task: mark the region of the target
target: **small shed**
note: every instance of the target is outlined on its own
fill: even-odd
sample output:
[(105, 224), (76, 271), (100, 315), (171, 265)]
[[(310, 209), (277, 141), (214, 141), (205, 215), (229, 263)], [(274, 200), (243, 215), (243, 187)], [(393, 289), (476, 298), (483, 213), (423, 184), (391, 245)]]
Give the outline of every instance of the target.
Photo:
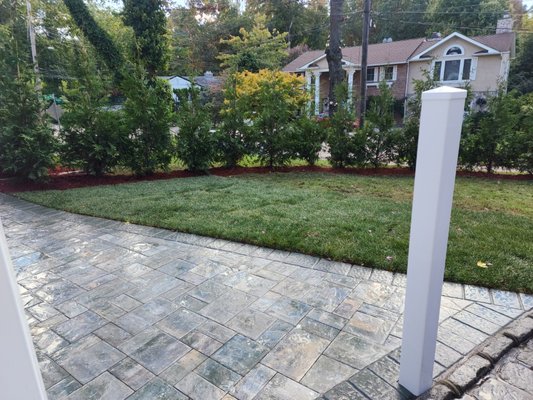
[[(159, 76), (159, 78), (163, 79), (169, 82), (172, 88), (173, 94), (173, 98), (176, 103), (179, 101), (177, 95), (175, 94), (175, 90), (188, 89), (192, 87), (193, 83), (187, 78), (177, 75), (172, 76)], [(202, 89), (200, 85), (195, 84), (194, 87), (198, 89)]]

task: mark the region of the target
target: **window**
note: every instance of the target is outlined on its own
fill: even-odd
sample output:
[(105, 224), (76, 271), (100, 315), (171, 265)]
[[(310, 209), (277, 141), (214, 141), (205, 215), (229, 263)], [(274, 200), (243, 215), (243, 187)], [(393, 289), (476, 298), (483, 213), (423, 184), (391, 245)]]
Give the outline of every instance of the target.
[(450, 60), (452, 61), (447, 61), (445, 62), (443, 78), (442, 80), (447, 81), (452, 81), (459, 80), (459, 74), (461, 66), (461, 60)]
[(459, 81), (470, 80), (471, 78), (470, 72), (472, 67), (472, 59), (455, 59), (453, 60), (440, 61), (436, 61), (433, 65), (433, 76), (435, 80), (442, 81)]
[(452, 46), (447, 50), (445, 54), (446, 56), (455, 55), (462, 55), (463, 53), (462, 49), (458, 46)]
[(367, 68), (367, 82), (374, 82), (377, 80), (376, 77), (375, 68)]
[(471, 61), (473, 60), (469, 59), (465, 59), (463, 63), (462, 80), (468, 80), (470, 79)]
[(394, 67), (392, 66), (388, 66), (384, 67), (384, 78), (386, 81), (390, 81), (394, 79)]

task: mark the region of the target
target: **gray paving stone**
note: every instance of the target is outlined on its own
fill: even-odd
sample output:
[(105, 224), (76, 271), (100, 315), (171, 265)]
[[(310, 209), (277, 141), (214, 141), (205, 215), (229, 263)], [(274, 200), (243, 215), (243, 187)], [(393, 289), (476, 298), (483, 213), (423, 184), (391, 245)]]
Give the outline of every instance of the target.
[(123, 294), (111, 300), (112, 303), (121, 308), (127, 312), (131, 311), (141, 305), (142, 303), (129, 296), (125, 294)]
[(155, 374), (153, 374), (141, 365), (135, 361), (128, 357), (127, 357), (111, 368), (109, 370), (110, 373), (133, 389), (137, 390), (153, 378)]
[(493, 378), (489, 378), (480, 388), (473, 390), (471, 394), (478, 399), (502, 399), (531, 400), (533, 399), (533, 395), (527, 392), (525, 392), (505, 382), (498, 379)]
[(253, 400), (310, 400), (317, 397), (318, 393), (280, 374), (276, 374), (262, 390), (258, 394)]
[(238, 374), (225, 367), (219, 363), (211, 359), (206, 359), (200, 366), (196, 368), (195, 372), (201, 376), (214, 385), (226, 392), (230, 390), (242, 377)]
[(319, 393), (325, 393), (336, 385), (346, 380), (356, 373), (357, 370), (344, 364), (325, 356), (320, 356), (316, 362), (301, 381), (301, 383)]
[(132, 334), (138, 333), (166, 317), (168, 315), (177, 310), (178, 306), (168, 300), (161, 298), (156, 298), (129, 312), (116, 320), (116, 324), (120, 327)]
[(496, 306), (497, 305), (519, 309), (522, 308), (520, 303), (519, 294), (507, 291), (491, 289), (492, 294), (493, 302)]
[(520, 299), (526, 311), (529, 310), (533, 309), (533, 295), (526, 294), (522, 293), (520, 293)]
[(64, 314), (69, 318), (72, 318), (83, 313), (83, 312), (87, 311), (87, 308), (85, 307), (73, 300), (69, 301), (67, 301), (60, 304), (56, 306), (57, 309)]
[(196, 328), (196, 331), (203, 333), (223, 343), (227, 342), (230, 339), (236, 334), (236, 332), (224, 326), (213, 321), (208, 320)]
[(262, 361), (263, 364), (279, 372), (288, 377), (298, 381), (303, 377), (330, 343), (331, 342), (301, 329), (295, 329), (286, 336), (273, 350), (268, 353)]
[(172, 385), (175, 385), (192, 371), (206, 359), (206, 356), (199, 352), (193, 349), (191, 351), (174, 363), (168, 368), (162, 372), (159, 376), (163, 379), (168, 382)]
[(85, 292), (82, 288), (64, 279), (54, 281), (43, 285), (35, 294), (45, 301), (53, 305), (56, 305), (73, 298)]
[(75, 317), (56, 326), (54, 329), (57, 333), (66, 339), (71, 342), (75, 341), (101, 327), (107, 323), (107, 321), (98, 315), (91, 311), (87, 311)]
[(327, 340), (331, 341), (339, 334), (340, 330), (315, 320), (308, 317), (305, 317), (297, 326), (297, 327)]
[(252, 296), (240, 291), (232, 289), (228, 289), (226, 293), (219, 297), (216, 302), (210, 303), (199, 312), (204, 316), (223, 324), (227, 322), (242, 310), (256, 300), (256, 297)]
[(440, 326), (445, 328), (470, 341), (475, 344), (479, 344), (485, 340), (488, 336), (488, 335), (470, 326), (452, 318), (449, 318), (442, 322)]
[(402, 396), (391, 386), (374, 373), (368, 369), (364, 369), (356, 374), (350, 379), (350, 383), (366, 395), (371, 399), (379, 400), (380, 399), (402, 399)]
[(308, 317), (325, 324), (333, 327), (337, 329), (342, 329), (346, 325), (347, 319), (341, 316), (337, 315), (321, 310), (317, 309), (313, 309), (308, 313)]
[(347, 324), (344, 331), (361, 337), (373, 342), (384, 344), (395, 323), (387, 319), (377, 318), (367, 314), (357, 311)]
[(259, 392), (274, 376), (277, 373), (273, 370), (260, 364), (259, 364), (253, 369), (231, 389), (231, 394), (236, 398), (240, 400), (252, 400)]
[(176, 385), (176, 388), (187, 395), (194, 400), (208, 400), (206, 399), (218, 400), (224, 396), (225, 392), (218, 388), (197, 374), (193, 372), (190, 373)]
[(70, 376), (59, 382), (47, 390), (47, 395), (49, 400), (58, 400), (66, 398), (69, 395), (80, 388), (82, 385), (76, 380)]
[(128, 400), (155, 400), (153, 399), (162, 400), (188, 400), (187, 396), (177, 390), (173, 387), (162, 380), (158, 378), (155, 378), (146, 384), (139, 390), (129, 397), (128, 396)]
[(500, 326), (485, 319), (477, 316), (470, 312), (464, 310), (455, 314), (453, 318), (462, 322), (489, 335), (493, 334), (499, 330)]
[(353, 291), (350, 295), (351, 298), (365, 299), (364, 300), (366, 303), (380, 306), (385, 302), (396, 289), (391, 285), (375, 282), (362, 281)]
[(35, 346), (44, 352), (45, 354), (50, 355), (60, 349), (65, 347), (69, 345), (69, 342), (65, 340), (51, 330), (47, 330), (38, 335), (33, 334), (33, 338)]
[(470, 285), (464, 285), (465, 299), (487, 303), (493, 303), (491, 298), (489, 289), (484, 288)]
[(208, 356), (209, 356), (221, 347), (224, 344), (200, 332), (192, 331), (186, 335), (181, 338), (182, 342)]
[(123, 359), (125, 355), (108, 344), (99, 340), (98, 342), (86, 348), (81, 349), (64, 353), (57, 358), (57, 362), (78, 381), (84, 384), (88, 382)]
[(236, 289), (255, 296), (261, 296), (268, 292), (272, 288), (277, 284), (277, 281), (268, 279), (267, 278), (248, 273), (244, 271), (240, 271), (229, 279), (225, 280), (225, 284), (232, 287)]
[(257, 342), (269, 348), (274, 347), (292, 328), (293, 330), (293, 325), (281, 320), (277, 320), (258, 338)]
[(228, 327), (238, 332), (255, 340), (257, 340), (261, 334), (276, 320), (273, 317), (259, 311), (249, 308), (247, 308), (238, 314), (226, 324)]
[(476, 345), (476, 344), (464, 338), (463, 336), (455, 334), (455, 332), (440, 326), (438, 332), (437, 340), (460, 353), (465, 355), (471, 351)]
[(455, 363), (462, 358), (461, 354), (453, 349), (439, 342), (436, 343), (435, 360), (445, 367), (450, 367)]
[(288, 298), (283, 297), (278, 300), (268, 309), (267, 313), (278, 318), (290, 323), (294, 325), (298, 323), (312, 307), (304, 303)]
[(37, 351), (37, 357), (43, 380), (46, 389), (56, 384), (69, 376), (67, 372), (51, 359), (43, 354)]
[(145, 330), (119, 346), (119, 349), (127, 354), (146, 368), (155, 374), (159, 374), (176, 360), (180, 358), (188, 352), (190, 348), (173, 337), (153, 327)]
[(166, 332), (179, 339), (187, 334), (206, 321), (205, 318), (185, 308), (181, 308), (158, 323), (157, 326)]
[(372, 343), (360, 337), (349, 334), (342, 331), (326, 350), (323, 354), (336, 360), (347, 364), (357, 369), (362, 369), (383, 356), (393, 349), (374, 343)]
[(114, 346), (118, 346), (125, 341), (131, 338), (131, 334), (111, 323), (109, 323), (98, 329), (93, 333), (97, 336)]
[(28, 308), (27, 310), (37, 319), (40, 321), (43, 321), (50, 318), (56, 316), (54, 315), (60, 314), (58, 310), (46, 302), (42, 302), (38, 304)]
[(105, 372), (89, 383), (83, 386), (78, 390), (69, 395), (67, 399), (70, 400), (85, 400), (89, 399), (110, 400), (122, 400), (131, 395), (134, 391), (107, 372)]
[(516, 362), (508, 362), (503, 366), (499, 372), (499, 376), (506, 382), (518, 388), (527, 392), (530, 392), (533, 385), (533, 371), (531, 368)]
[(268, 348), (256, 342), (241, 335), (237, 334), (212, 356), (213, 359), (243, 376), (258, 363), (268, 351)]
[(175, 304), (179, 306), (180, 307), (188, 309), (195, 312), (198, 312), (204, 308), (208, 303), (202, 301), (198, 299), (187, 294), (186, 294), (179, 296), (173, 300)]
[(325, 398), (328, 400), (368, 400), (368, 398), (352, 385), (346, 381), (336, 386), (325, 394)]
[(328, 282), (326, 282), (315, 290), (309, 291), (306, 296), (299, 298), (307, 304), (320, 309), (331, 312), (335, 310), (350, 293), (351, 289), (341, 286), (336, 286)]

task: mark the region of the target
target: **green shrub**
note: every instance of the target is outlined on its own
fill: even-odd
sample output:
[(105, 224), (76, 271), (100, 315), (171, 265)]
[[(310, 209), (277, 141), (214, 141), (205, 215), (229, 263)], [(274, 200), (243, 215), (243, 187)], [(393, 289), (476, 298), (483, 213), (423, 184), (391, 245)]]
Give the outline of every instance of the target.
[(222, 162), (227, 168), (235, 167), (244, 156), (249, 153), (250, 145), (247, 140), (249, 131), (249, 127), (245, 124), (243, 113), (239, 108), (239, 104), (236, 92), (236, 80), (235, 75), (231, 75), (226, 81), (223, 104), (219, 113), (221, 119), (221, 123), (217, 133), (217, 161)]
[(371, 99), (366, 117), (366, 121), (364, 129), (364, 133), (366, 137), (365, 145), (366, 157), (366, 161), (376, 168), (383, 164), (388, 162), (392, 157), (392, 152), (393, 139), (391, 132), (394, 125), (394, 109), (395, 101), (391, 90), (385, 81), (381, 81), (379, 85), (379, 94)]
[(339, 107), (335, 113), (330, 119), (330, 127), (328, 131), (328, 142), (330, 153), (329, 159), (333, 167), (338, 168), (343, 168), (352, 165), (359, 165), (365, 162), (365, 135), (362, 130), (355, 128), (355, 116), (345, 107)]
[(515, 152), (517, 146), (508, 146), (509, 141), (515, 141), (519, 125), (520, 104), (515, 92), (506, 94), (501, 87), (497, 95), (488, 99), (486, 110), (471, 113), (464, 121), (460, 151), (460, 164), (468, 168), (476, 166), (484, 166), (489, 174), (496, 167), (509, 167), (513, 165), (513, 159), (517, 156)]
[(292, 151), (294, 156), (301, 158), (307, 161), (309, 165), (314, 165), (318, 160), (320, 151), (323, 143), (327, 137), (327, 130), (322, 127), (315, 119), (303, 116), (296, 121), (291, 140), (292, 142)]
[(199, 99), (199, 93), (197, 89), (192, 88), (188, 90), (179, 93), (180, 101), (178, 112), (178, 127), (179, 131), (177, 135), (177, 155), (185, 164), (190, 171), (207, 171), (214, 160), (215, 156), (216, 136), (211, 131), (210, 113), (201, 106)]
[(123, 82), (123, 90), (126, 97), (124, 108), (126, 129), (128, 133), (128, 139), (121, 151), (123, 163), (138, 175), (145, 175), (153, 173), (158, 169), (166, 169), (171, 161), (172, 151), (172, 141), (169, 127), (172, 119), (172, 111), (173, 103), (170, 86), (165, 81), (158, 79), (149, 79), (146, 73), (137, 68), (136, 72), (126, 77)]
[(236, 88), (238, 109), (242, 111), (244, 120), (249, 122), (250, 128), (247, 132), (247, 143), (254, 143), (254, 152), (262, 162), (272, 168), (275, 165), (284, 165), (293, 155), (291, 149), (291, 138), (296, 128), (294, 122), (297, 118), (298, 114), (305, 106), (308, 98), (302, 90), (304, 83), (303, 78), (279, 71), (261, 70), (256, 73), (246, 71), (236, 75), (237, 84)]
[(48, 170), (55, 165), (54, 159), (57, 146), (57, 141), (53, 134), (52, 129), (47, 126), (41, 104), (36, 93), (32, 74), (26, 71), (21, 71), (19, 75), (15, 77), (11, 76), (3, 71), (0, 78), (0, 170), (33, 181), (45, 181), (48, 177)]
[(71, 81), (62, 85), (67, 101), (65, 105), (66, 112), (62, 119), (62, 133), (61, 160), (67, 164), (83, 168), (85, 172), (99, 176), (116, 166), (120, 159), (119, 149), (123, 147), (125, 139), (124, 116), (122, 111), (112, 111), (106, 110), (110, 88), (107, 83), (101, 76), (93, 63), (80, 52), (78, 73), (80, 77), (77, 81)]

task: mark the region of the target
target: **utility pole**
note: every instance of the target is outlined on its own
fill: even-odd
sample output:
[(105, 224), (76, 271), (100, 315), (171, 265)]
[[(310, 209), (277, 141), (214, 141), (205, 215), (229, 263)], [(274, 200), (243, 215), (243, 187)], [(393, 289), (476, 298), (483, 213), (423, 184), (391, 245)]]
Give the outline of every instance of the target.
[(27, 16), (28, 35), (30, 40), (31, 54), (32, 62), (35, 75), (35, 87), (38, 94), (40, 94), (41, 90), (41, 83), (39, 74), (39, 70), (37, 58), (36, 43), (35, 36), (35, 32), (33, 24), (32, 19), (31, 5), (30, 0), (26, 0)]
[(371, 0), (364, 0), (363, 21), (362, 44), (361, 60), (360, 99), (360, 110), (359, 114), (360, 120), (360, 126), (363, 126), (364, 122), (364, 118), (366, 110), (367, 74), (368, 45), (369, 38), (370, 16)]

